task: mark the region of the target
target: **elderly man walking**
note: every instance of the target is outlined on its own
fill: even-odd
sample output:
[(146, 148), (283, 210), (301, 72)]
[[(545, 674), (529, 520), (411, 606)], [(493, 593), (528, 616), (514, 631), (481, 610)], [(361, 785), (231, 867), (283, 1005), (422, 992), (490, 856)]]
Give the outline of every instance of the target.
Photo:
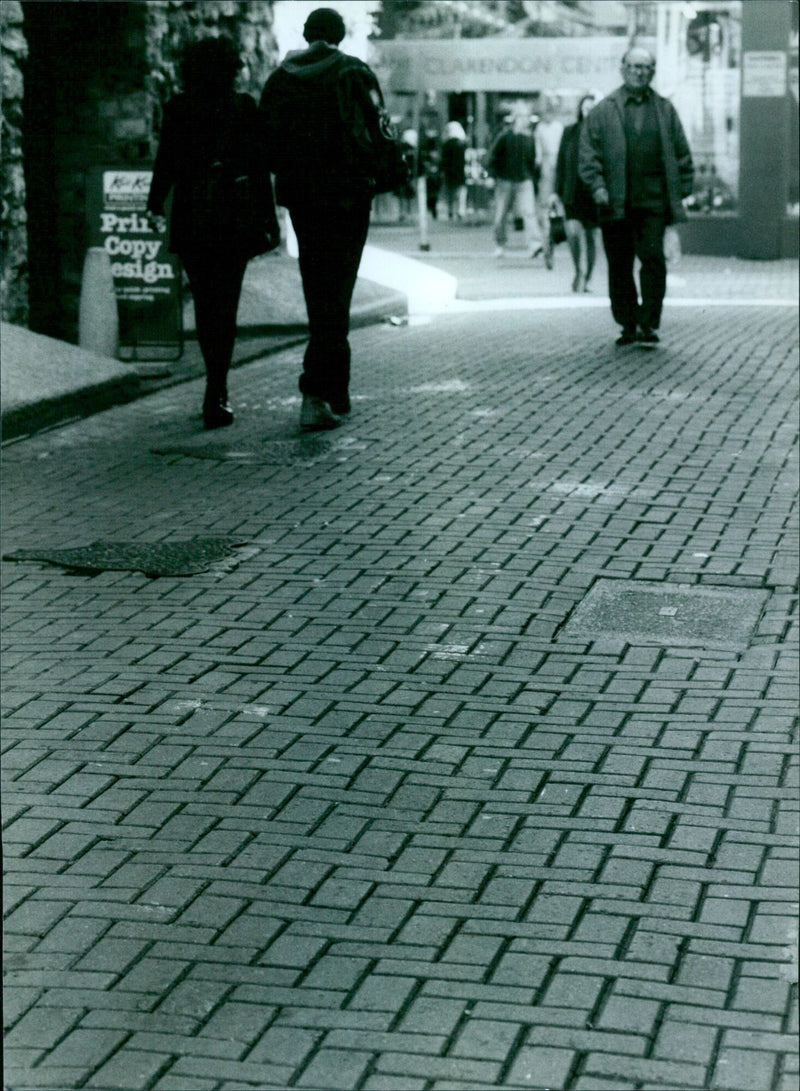
[[(653, 91), (650, 85), (655, 72), (655, 57), (646, 49), (634, 46), (627, 51), (622, 61), (623, 86), (601, 101), (589, 114), (582, 128), (579, 150), (579, 175), (596, 202), (609, 271), (609, 292), (613, 317), (622, 328), (617, 345), (639, 343), (652, 347), (659, 341), (658, 331), (666, 288), (666, 263), (663, 244), (666, 226), (687, 218), (681, 201), (693, 191), (693, 168), (690, 150), (677, 112), (669, 101)], [(634, 258), (640, 259), (641, 304), (634, 278)]]

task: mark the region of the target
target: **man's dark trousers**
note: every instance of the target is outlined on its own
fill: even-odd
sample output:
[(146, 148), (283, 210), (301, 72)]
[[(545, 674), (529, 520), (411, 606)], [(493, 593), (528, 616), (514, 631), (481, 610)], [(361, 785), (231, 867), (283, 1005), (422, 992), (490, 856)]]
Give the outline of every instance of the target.
[[(635, 329), (637, 325), (655, 330), (659, 327), (667, 280), (667, 271), (663, 245), (666, 221), (664, 216), (647, 209), (629, 209), (624, 219), (606, 222), (601, 225), (609, 272), (609, 290), (612, 313), (616, 322), (625, 329)], [(640, 259), (641, 303), (640, 307), (634, 275), (634, 259)]]
[(291, 220), (298, 240), (299, 263), (308, 315), (310, 338), (305, 354), (299, 385), (303, 394), (319, 397), (328, 402), (335, 411), (348, 405), (348, 389), (350, 373), (350, 347), (348, 341), (350, 306), (358, 270), (369, 227), (370, 197), (362, 196), (318, 203), (300, 201), (290, 207)]

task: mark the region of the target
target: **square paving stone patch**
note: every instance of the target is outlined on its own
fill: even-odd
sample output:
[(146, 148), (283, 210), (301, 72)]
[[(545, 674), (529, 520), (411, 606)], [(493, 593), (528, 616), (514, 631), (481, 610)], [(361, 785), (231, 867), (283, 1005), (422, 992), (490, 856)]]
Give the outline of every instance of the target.
[(623, 580), (600, 579), (592, 587), (561, 632), (560, 639), (578, 640), (621, 639), (633, 644), (651, 644), (675, 646), (702, 646), (710, 648), (737, 649), (747, 646), (767, 600), (768, 592), (749, 589), (710, 588), (688, 585), (651, 583)]

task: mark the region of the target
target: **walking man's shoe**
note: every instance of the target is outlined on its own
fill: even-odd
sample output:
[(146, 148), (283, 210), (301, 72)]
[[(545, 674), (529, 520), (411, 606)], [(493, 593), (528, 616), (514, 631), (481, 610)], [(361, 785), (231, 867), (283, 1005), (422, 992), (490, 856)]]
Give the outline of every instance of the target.
[(637, 339), (637, 332), (635, 328), (623, 328), (620, 335), (616, 340), (615, 344), (618, 346), (623, 346), (636, 343)]
[(336, 416), (341, 417), (348, 415), (351, 410), (351, 404), (349, 396), (346, 392), (342, 397), (337, 399), (331, 398), (329, 404), (332, 411)]
[(641, 327), (637, 336), (638, 342), (649, 347), (655, 347), (655, 345), (659, 343), (660, 339), (655, 330), (647, 326)]
[(341, 420), (331, 409), (328, 403), (321, 398), (309, 395), (303, 395), (300, 419), (300, 428), (305, 431), (313, 431), (331, 429), (341, 425)]

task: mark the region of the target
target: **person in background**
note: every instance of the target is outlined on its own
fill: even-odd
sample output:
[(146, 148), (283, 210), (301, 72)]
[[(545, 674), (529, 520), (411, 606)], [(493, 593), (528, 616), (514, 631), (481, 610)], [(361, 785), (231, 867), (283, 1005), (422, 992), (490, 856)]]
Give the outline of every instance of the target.
[(449, 121), (445, 127), (441, 159), (441, 170), (444, 183), (448, 214), (449, 219), (457, 218), (462, 221), (466, 215), (466, 175), (465, 170), (467, 137), (462, 125), (457, 121)]
[[(556, 117), (553, 102), (546, 100), (543, 113), (535, 129), (534, 136), (536, 147), (538, 173), (536, 199), (541, 231), (546, 235), (548, 230), (547, 218), (554, 190), (557, 156), (564, 127)], [(552, 252), (547, 248), (545, 254), (548, 269), (552, 267)]]
[(438, 200), (442, 184), (441, 161), (441, 153), (438, 130), (434, 128), (423, 128), (422, 133), (422, 138), (419, 149), (419, 165), (420, 175), (424, 176), (426, 184), (426, 202), (428, 213), (434, 220), (438, 218)]
[(418, 138), (416, 130), (410, 128), (402, 131), (401, 138), (404, 158), (408, 164), (408, 177), (402, 186), (394, 192), (399, 204), (399, 219), (402, 224), (413, 217), (416, 191), (415, 185), (416, 171)]
[(487, 166), (489, 172), (495, 179), (495, 199), (494, 232), (496, 246), (495, 257), (504, 257), (507, 234), (507, 218), (513, 208), (522, 219), (525, 233), (525, 246), (530, 257), (535, 258), (543, 253), (542, 237), (536, 214), (534, 179), (536, 175), (536, 156), (534, 140), (529, 131), (529, 118), (523, 114), (517, 114), (512, 118), (511, 126), (504, 129), (496, 139), (490, 151)]
[(574, 267), (572, 292), (588, 292), (596, 257), (595, 235), (597, 224), (597, 211), (592, 195), (580, 178), (578, 172), (578, 156), (580, 133), (586, 116), (597, 100), (597, 96), (591, 92), (581, 98), (578, 105), (577, 122), (564, 128), (558, 151), (554, 184), (554, 192), (551, 202), (564, 216), (568, 244)]
[[(234, 93), (235, 80), (240, 64), (238, 50), (228, 38), (201, 38), (186, 48), (180, 68), (184, 92), (167, 101), (147, 204), (150, 221), (160, 227), (168, 196), (172, 193), (169, 232), (169, 249), (180, 256), (193, 294), (197, 335), (207, 374), (202, 416), (206, 430), (232, 424), (234, 415), (228, 401), (227, 381), (235, 342), (237, 310), (245, 268), (250, 257), (276, 246), (279, 236), (268, 170), (265, 164), (256, 102), (249, 95)], [(214, 197), (231, 179), (248, 179), (260, 208), (254, 210), (254, 229), (241, 230), (243, 224), (231, 222), (231, 195), (220, 194), (221, 208), (214, 209)]]
[[(579, 175), (596, 202), (609, 270), (609, 292), (613, 317), (622, 328), (616, 343), (623, 346), (637, 342), (651, 347), (659, 342), (658, 332), (666, 288), (665, 227), (687, 218), (682, 201), (693, 191), (693, 167), (691, 153), (677, 112), (669, 101), (653, 91), (651, 85), (655, 71), (655, 58), (648, 49), (633, 45), (623, 56), (621, 69), (623, 85), (596, 105), (583, 123), (579, 140)], [(641, 304), (633, 274), (635, 258), (640, 259)]]
[(315, 430), (336, 428), (351, 408), (349, 393), (351, 351), (348, 339), (351, 301), (369, 225), (374, 183), (368, 163), (356, 153), (354, 134), (362, 122), (378, 125), (378, 110), (382, 97), (377, 79), (367, 64), (337, 48), (346, 34), (342, 15), (333, 8), (317, 8), (309, 14), (303, 30), (308, 49), (290, 53), (266, 81), (260, 103), (265, 139), (276, 180), (277, 203), (288, 208), (298, 242), (299, 262), (310, 332), (299, 383), (302, 398), (300, 429)]

